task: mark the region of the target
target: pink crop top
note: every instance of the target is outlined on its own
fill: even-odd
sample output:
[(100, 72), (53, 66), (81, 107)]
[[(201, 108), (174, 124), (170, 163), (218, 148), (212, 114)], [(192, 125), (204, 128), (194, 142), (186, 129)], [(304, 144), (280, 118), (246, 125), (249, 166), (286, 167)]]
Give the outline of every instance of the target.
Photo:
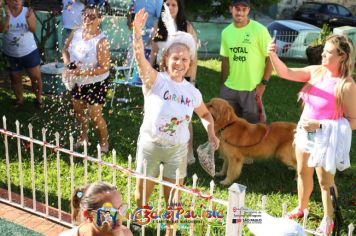
[(337, 82), (335, 79), (332, 79), (325, 75), (321, 80), (321, 81), (311, 86), (310, 90), (301, 93), (301, 97), (305, 104), (302, 116), (303, 118), (321, 120), (325, 119), (332, 120), (337, 120), (342, 116), (342, 112), (337, 112), (336, 104), (335, 89)]

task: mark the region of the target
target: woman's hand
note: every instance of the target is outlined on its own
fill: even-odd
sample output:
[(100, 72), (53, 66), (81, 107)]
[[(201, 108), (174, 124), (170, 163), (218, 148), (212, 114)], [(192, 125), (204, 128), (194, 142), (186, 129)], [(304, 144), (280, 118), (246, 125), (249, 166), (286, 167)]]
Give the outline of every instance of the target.
[(266, 87), (266, 85), (264, 85), (260, 83), (260, 84), (257, 85), (255, 90), (256, 92), (256, 96), (259, 96), (261, 99), (265, 91)]
[(134, 40), (142, 36), (142, 31), (144, 27), (148, 17), (148, 13), (143, 9), (140, 10), (140, 11), (136, 13), (133, 23), (132, 22), (134, 36)]
[(81, 68), (81, 63), (75, 63), (76, 67), (75, 69), (70, 69), (66, 68), (66, 70), (68, 74), (69, 75), (74, 76), (78, 76), (76, 77), (82, 76), (84, 71)]
[(30, 16), (34, 14), (33, 9), (29, 7), (27, 12), (26, 15), (26, 20), (28, 20)]
[(309, 119), (303, 119), (302, 122), (302, 127), (308, 132), (314, 132), (318, 129), (320, 128), (320, 124), (321, 124), (319, 120)]
[(272, 40), (268, 46), (267, 48), (267, 52), (269, 56), (274, 55), (276, 55), (277, 47), (275, 40)]

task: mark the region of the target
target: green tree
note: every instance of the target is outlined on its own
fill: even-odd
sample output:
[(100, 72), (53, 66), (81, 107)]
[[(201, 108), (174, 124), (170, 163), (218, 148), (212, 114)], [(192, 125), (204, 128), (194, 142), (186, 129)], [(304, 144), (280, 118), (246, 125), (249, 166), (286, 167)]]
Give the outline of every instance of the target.
[[(208, 19), (214, 17), (222, 16), (226, 17), (230, 16), (229, 7), (232, 0), (183, 0), (186, 11), (189, 19), (193, 20), (198, 16), (205, 18), (203, 19)], [(261, 10), (263, 7), (272, 5), (278, 3), (278, 0), (255, 0), (251, 2), (251, 9), (257, 10)]]

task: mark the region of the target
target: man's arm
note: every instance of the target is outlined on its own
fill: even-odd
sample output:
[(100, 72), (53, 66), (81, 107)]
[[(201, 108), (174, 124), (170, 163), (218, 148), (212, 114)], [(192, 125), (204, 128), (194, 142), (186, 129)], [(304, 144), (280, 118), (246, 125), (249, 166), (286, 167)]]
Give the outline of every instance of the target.
[(266, 63), (264, 71), (264, 74), (262, 80), (270, 81), (269, 80), (272, 73), (273, 67), (270, 59), (269, 58), (268, 56), (266, 59)]
[(228, 76), (229, 72), (229, 58), (227, 57), (222, 57), (221, 66), (221, 81), (223, 84), (226, 80)]
[(273, 68), (271, 61), (268, 56), (266, 59), (266, 65), (265, 65), (263, 77), (261, 78), (261, 82), (256, 88), (256, 95), (262, 97), (263, 94), (265, 90), (267, 84), (270, 78)]

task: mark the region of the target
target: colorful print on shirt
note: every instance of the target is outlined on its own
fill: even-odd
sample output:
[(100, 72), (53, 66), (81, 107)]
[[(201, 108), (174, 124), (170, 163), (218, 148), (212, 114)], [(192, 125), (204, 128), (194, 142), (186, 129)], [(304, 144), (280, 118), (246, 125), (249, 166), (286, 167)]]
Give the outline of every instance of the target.
[(172, 118), (170, 122), (163, 125), (159, 128), (160, 131), (169, 135), (172, 136), (174, 135), (178, 126), (184, 122), (190, 122), (190, 116), (188, 115), (186, 115), (184, 119), (179, 120), (178, 118), (174, 117)]

